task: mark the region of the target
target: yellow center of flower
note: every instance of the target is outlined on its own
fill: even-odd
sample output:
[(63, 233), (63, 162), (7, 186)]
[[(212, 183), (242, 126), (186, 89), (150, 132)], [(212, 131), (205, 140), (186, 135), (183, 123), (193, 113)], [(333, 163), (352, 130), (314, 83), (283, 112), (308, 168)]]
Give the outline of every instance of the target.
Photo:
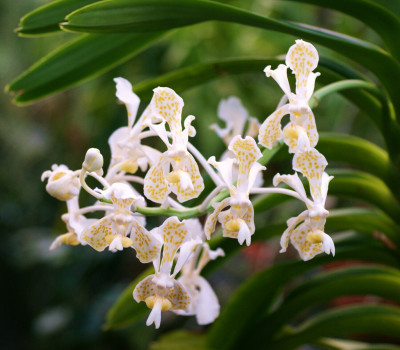
[(53, 181), (55, 181), (59, 179), (65, 175), (67, 173), (63, 172), (57, 172), (52, 178)]
[(80, 243), (77, 239), (77, 237), (75, 233), (69, 233), (62, 235), (61, 241), (65, 244), (75, 246), (80, 244)]
[(314, 231), (316, 232), (311, 232), (306, 236), (306, 240), (309, 242), (313, 244), (318, 243), (322, 243), (323, 241), (323, 235), (322, 231)]
[(125, 161), (127, 162), (123, 162), (120, 166), (120, 169), (123, 171), (134, 174), (138, 169), (138, 167), (136, 163), (132, 161)]
[[(123, 248), (127, 248), (133, 245), (133, 241), (129, 238), (124, 236), (120, 238)], [(111, 244), (111, 243), (116, 237), (116, 235), (107, 235), (105, 238), (107, 244)]]
[[(152, 309), (159, 298), (160, 297), (154, 296), (150, 296), (145, 299), (145, 302), (148, 308)], [(168, 299), (164, 298), (162, 298), (162, 302), (161, 311), (167, 311), (171, 309), (172, 308), (172, 304)]]
[(240, 230), (240, 226), (241, 220), (239, 219), (233, 219), (229, 221), (225, 224), (225, 227), (228, 231), (237, 232)]
[(295, 127), (289, 127), (285, 128), (284, 133), (286, 138), (295, 139), (297, 139), (299, 134), (299, 131), (297, 126), (293, 126)]
[(173, 171), (169, 173), (166, 178), (169, 183), (179, 183), (180, 181), (179, 171)]

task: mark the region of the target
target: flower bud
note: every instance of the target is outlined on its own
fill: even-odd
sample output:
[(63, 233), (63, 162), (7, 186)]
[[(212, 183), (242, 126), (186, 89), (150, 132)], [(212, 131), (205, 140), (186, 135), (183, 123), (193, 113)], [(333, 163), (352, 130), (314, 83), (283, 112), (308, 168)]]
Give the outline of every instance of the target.
[(90, 148), (86, 153), (85, 159), (82, 165), (82, 168), (89, 172), (94, 172), (101, 171), (103, 164), (103, 157), (99, 150), (95, 148)]
[(41, 180), (43, 181), (48, 177), (48, 182), (46, 186), (47, 192), (52, 196), (62, 201), (67, 201), (75, 196), (79, 195), (80, 187), (80, 183), (78, 177), (67, 166), (63, 165), (59, 165), (54, 164), (51, 171), (45, 171), (42, 175)]

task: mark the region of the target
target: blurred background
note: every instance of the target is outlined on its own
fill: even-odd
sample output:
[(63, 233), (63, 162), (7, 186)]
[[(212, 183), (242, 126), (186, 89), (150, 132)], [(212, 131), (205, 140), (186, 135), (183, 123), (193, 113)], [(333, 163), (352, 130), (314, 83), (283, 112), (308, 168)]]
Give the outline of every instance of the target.
[[(69, 90), (26, 107), (16, 107), (5, 93), (0, 94), (0, 182), (1, 190), (0, 213), (1, 236), (0, 253), (0, 295), (2, 302), (0, 308), (0, 349), (81, 349), (85, 347), (100, 349), (147, 349), (150, 341), (177, 324), (190, 329), (201, 331), (192, 318), (178, 318), (169, 314), (163, 320), (163, 327), (156, 333), (152, 327), (146, 327), (144, 320), (120, 331), (102, 331), (106, 312), (123, 290), (144, 268), (137, 260), (132, 250), (114, 254), (107, 251), (100, 254), (87, 247), (62, 247), (52, 252), (47, 249), (56, 236), (66, 232), (60, 217), (66, 210), (65, 204), (49, 196), (40, 180), (41, 173), (55, 164), (65, 164), (72, 169), (79, 169), (88, 147), (99, 148), (107, 161), (110, 155), (107, 140), (112, 131), (126, 123), (126, 109), (117, 103), (113, 78), (120, 76), (136, 83), (188, 65), (231, 57), (271, 57), (285, 54), (296, 38), (237, 25), (211, 22), (178, 30), (131, 60), (101, 76)], [(194, 114), (197, 136), (193, 141), (206, 157), (223, 154), (224, 145), (208, 127), (217, 121), (217, 109), (220, 99), (234, 95), (239, 97), (251, 115), (262, 121), (274, 110), (282, 94), (277, 84), (261, 73), (227, 77), (181, 94), (185, 102), (184, 115)], [(65, 41), (73, 39), (75, 34), (58, 34), (36, 38), (21, 38), (14, 32), (21, 16), (47, 2), (43, 0), (21, 1), (4, 0), (0, 2), (0, 79), (2, 88), (32, 64)], [(379, 38), (357, 20), (331, 11), (284, 1), (257, 0), (223, 1), (264, 15), (315, 25), (379, 43)], [(229, 261), (209, 277), (223, 305), (233, 290), (250, 274), (275, 262), (295, 255), (278, 256), (278, 241), (254, 244)], [(359, 116), (357, 109), (338, 95), (332, 95), (314, 110), (319, 131), (335, 131), (362, 136), (380, 145), (380, 137), (369, 121)], [(273, 210), (257, 220), (282, 221), (299, 212), (300, 205), (290, 203)], [(273, 175), (278, 172), (290, 171), (290, 163), (286, 162), (271, 164), (265, 176), (265, 183), (269, 184)], [(321, 56), (327, 51), (317, 46)]]

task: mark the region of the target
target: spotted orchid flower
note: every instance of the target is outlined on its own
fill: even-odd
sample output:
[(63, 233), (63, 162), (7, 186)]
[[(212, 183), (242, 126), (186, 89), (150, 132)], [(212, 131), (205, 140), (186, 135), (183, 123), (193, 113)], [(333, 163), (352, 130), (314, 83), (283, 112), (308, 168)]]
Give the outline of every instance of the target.
[(142, 226), (137, 217), (133, 216), (130, 210), (132, 205), (143, 204), (143, 198), (135, 193), (129, 185), (122, 183), (114, 183), (106, 190), (101, 192), (104, 198), (112, 200), (113, 206), (113, 210), (108, 214), (85, 229), (82, 234), (82, 240), (98, 251), (102, 251), (107, 247), (113, 252), (126, 248), (131, 247), (135, 249), (139, 260), (143, 263), (150, 262), (155, 259), (159, 252), (161, 245), (154, 235), (149, 232)]
[(67, 201), (79, 195), (80, 190), (81, 186), (78, 177), (78, 173), (71, 170), (65, 165), (61, 165), (53, 164), (50, 170), (44, 171), (41, 177), (41, 181), (48, 179), (46, 187), (46, 191), (52, 196), (56, 198), (61, 201)]
[(119, 128), (112, 133), (108, 140), (111, 151), (111, 160), (106, 179), (112, 183), (114, 178), (118, 172), (125, 172), (133, 174), (140, 168), (144, 172), (149, 165), (153, 165), (159, 157), (161, 153), (151, 147), (141, 144), (140, 134), (147, 126), (147, 121), (152, 119), (149, 108), (145, 109), (139, 120), (135, 123), (136, 117), (140, 102), (139, 97), (133, 93), (131, 83), (123, 78), (119, 77), (114, 79), (116, 86), (116, 97), (126, 106), (128, 117), (128, 126)]
[(49, 250), (53, 250), (59, 247), (64, 244), (69, 245), (75, 246), (80, 244), (84, 245), (87, 243), (81, 239), (83, 231), (89, 226), (95, 223), (98, 219), (90, 219), (81, 214), (79, 206), (78, 197), (74, 197), (67, 201), (66, 200), (67, 208), (67, 213), (63, 214), (61, 218), (65, 222), (68, 232), (64, 234), (60, 235), (54, 240), (50, 246)]
[(303, 185), (297, 174), (291, 175), (283, 175), (277, 174), (274, 178), (273, 184), (276, 186), (281, 182), (285, 183), (294, 189), (307, 206), (306, 210), (296, 217), (292, 218), (287, 221), (288, 227), (281, 237), (281, 253), (286, 251), (290, 241), (299, 253), (301, 258), (306, 261), (311, 259), (316, 255), (322, 252), (335, 254), (335, 249), (333, 241), (330, 236), (324, 233), (324, 226), (329, 213), (325, 208), (325, 204), (329, 183), (333, 177), (328, 175), (322, 168), (322, 173), (318, 180), (313, 181), (310, 185), (310, 189), (313, 200), (308, 199)]
[[(175, 311), (179, 310), (188, 311), (191, 301), (190, 295), (182, 284), (174, 278), (189, 257), (194, 247), (202, 241), (192, 233), (188, 221), (179, 221), (177, 217), (170, 217), (159, 227), (152, 231), (162, 245), (162, 251), (153, 261), (155, 273), (147, 277), (137, 284), (133, 292), (134, 299), (138, 302), (144, 301), (149, 308), (152, 309), (147, 320), (146, 325), (150, 326), (153, 322), (158, 329), (161, 322), (161, 312), (170, 310)], [(174, 268), (173, 267), (174, 259), (177, 255), (178, 250), (180, 250), (179, 257)]]
[(219, 248), (213, 252), (207, 243), (203, 243), (198, 245), (194, 254), (190, 258), (190, 260), (182, 267), (181, 275), (178, 280), (186, 289), (190, 295), (192, 301), (187, 310), (179, 310), (175, 313), (182, 315), (195, 315), (199, 325), (205, 325), (213, 322), (218, 317), (220, 308), (217, 296), (210, 285), (207, 280), (200, 276), (201, 271), (208, 262), (224, 255), (223, 249)]
[[(215, 229), (217, 220), (222, 224), (223, 230), (223, 236), (238, 239), (239, 245), (246, 241), (246, 245), (250, 245), (251, 237), (255, 230), (254, 223), (254, 210), (251, 202), (249, 198), (250, 191), (254, 184), (258, 172), (267, 169), (256, 161), (262, 157), (262, 155), (254, 139), (248, 136), (244, 139), (238, 135), (233, 138), (229, 146), (229, 150), (234, 154), (235, 159), (229, 158), (221, 162), (217, 162), (213, 156), (208, 161), (217, 169), (230, 192), (230, 197), (218, 203), (213, 204), (214, 211), (207, 219), (205, 226), (205, 233), (208, 240)], [(234, 183), (236, 179), (233, 178), (233, 167), (236, 161), (239, 167), (236, 185)], [(223, 211), (221, 210), (229, 206), (229, 209)]]
[[(172, 192), (177, 195), (178, 202), (183, 202), (196, 197), (202, 192), (204, 185), (198, 166), (192, 155), (187, 151), (188, 137), (196, 134), (195, 130), (191, 123), (194, 119), (194, 116), (188, 116), (185, 120), (184, 124), (185, 128), (182, 131), (181, 118), (182, 110), (184, 103), (181, 97), (175, 93), (172, 89), (164, 87), (159, 87), (154, 90), (154, 95), (149, 108), (153, 117), (162, 121), (159, 124), (149, 123), (149, 127), (160, 137), (167, 147), (167, 151), (163, 153), (156, 164), (150, 168), (146, 175), (144, 182), (144, 193), (146, 197), (157, 203), (164, 203), (169, 193)], [(166, 124), (168, 124), (172, 139), (172, 143), (169, 142)]]
[(243, 136), (247, 122), (248, 124), (245, 136), (249, 136), (254, 137), (258, 135), (260, 125), (257, 119), (249, 116), (248, 112), (241, 102), (239, 98), (232, 96), (227, 99), (220, 101), (218, 108), (218, 117), (225, 122), (226, 126), (222, 129), (216, 124), (212, 124), (210, 128), (215, 131), (218, 135), (225, 143), (228, 146), (234, 136), (239, 135)]
[[(264, 121), (260, 128), (259, 139), (259, 143), (267, 148), (271, 148), (278, 140), (282, 139), (289, 147), (289, 153), (295, 153), (298, 151), (304, 151), (316, 146), (318, 140), (318, 136), (314, 116), (308, 103), (313, 93), (316, 79), (320, 74), (312, 71), (317, 67), (319, 58), (318, 53), (314, 46), (302, 40), (296, 40), (296, 44), (290, 47), (286, 57), (286, 65), (280, 64), (277, 69), (272, 70), (271, 66), (267, 66), (264, 71), (267, 77), (272, 76), (279, 85), (285, 94), (289, 102), (279, 108)], [(287, 76), (287, 68), (291, 69), (296, 78), (296, 92), (292, 94)], [(290, 114), (290, 122), (281, 130), (281, 121), (284, 116)]]
[[(238, 135), (243, 136), (249, 136), (255, 138), (258, 134), (260, 125), (257, 119), (253, 117), (249, 117), (249, 113), (242, 104), (239, 98), (232, 96), (227, 99), (220, 101), (218, 108), (218, 117), (226, 123), (226, 127), (222, 129), (216, 124), (212, 124), (210, 128), (215, 131), (228, 147), (233, 137)], [(220, 160), (224, 160), (228, 158), (235, 158), (234, 154), (228, 149), (221, 156)], [(263, 183), (262, 175), (260, 172), (256, 179), (255, 186), (260, 187)], [(233, 178), (237, 177), (238, 168), (237, 164), (234, 164), (233, 169)]]

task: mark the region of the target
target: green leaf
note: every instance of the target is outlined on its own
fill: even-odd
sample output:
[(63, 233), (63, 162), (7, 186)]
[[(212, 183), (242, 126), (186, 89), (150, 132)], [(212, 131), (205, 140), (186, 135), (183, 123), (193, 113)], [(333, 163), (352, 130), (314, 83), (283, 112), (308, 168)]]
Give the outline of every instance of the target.
[(352, 166), (357, 167), (378, 177), (386, 183), (389, 184), (389, 177), (394, 168), (390, 161), (388, 153), (384, 150), (371, 142), (356, 136), (336, 133), (320, 133), (320, 138), (317, 147), (320, 152), (330, 161), (337, 161), (344, 162)]
[(168, 333), (162, 336), (158, 341), (154, 343), (150, 346), (150, 350), (205, 350), (209, 349), (205, 342), (205, 335), (197, 333), (180, 330)]
[(293, 322), (302, 313), (317, 305), (338, 297), (354, 295), (371, 295), (395, 301), (400, 303), (400, 272), (396, 269), (380, 266), (364, 266), (348, 267), (347, 268), (319, 274), (307, 280), (291, 290), (289, 294), (281, 301), (280, 305), (272, 312), (265, 316), (254, 326), (251, 338), (254, 337), (254, 342), (257, 343), (257, 333), (263, 334), (263, 337), (272, 338), (286, 324)]
[(320, 313), (316, 316), (306, 321), (288, 334), (284, 335), (275, 342), (269, 344), (269, 349), (291, 350), (296, 348), (301, 345), (309, 343), (318, 338), (328, 336), (341, 336), (362, 333), (389, 336), (399, 339), (400, 335), (399, 331), (400, 327), (400, 309), (396, 307), (380, 305), (363, 305), (341, 308), (327, 311)]
[(363, 201), (372, 204), (383, 211), (396, 222), (400, 216), (400, 205), (385, 183), (376, 177), (360, 171), (346, 170), (336, 170), (330, 169), (329, 174), (336, 177), (330, 182), (329, 189), (329, 194), (341, 197), (347, 197)]
[(62, 29), (89, 32), (130, 32), (135, 31), (139, 32), (170, 29), (212, 20), (216, 20), (237, 23), (293, 35), (325, 46), (337, 52), (345, 52), (347, 57), (364, 66), (377, 76), (389, 93), (394, 107), (400, 117), (400, 102), (398, 98), (398, 90), (396, 82), (400, 80), (400, 65), (386, 52), (373, 44), (327, 30), (284, 21), (276, 20), (261, 16), (230, 6), (212, 2), (197, 0), (188, 1), (168, 0), (111, 0), (87, 6), (70, 14), (67, 18), (68, 22), (64, 25)]
[(351, 259), (352, 260), (363, 260), (374, 261), (387, 264), (393, 266), (399, 266), (398, 257), (393, 253), (378, 242), (366, 237), (361, 237), (356, 235), (339, 240), (336, 240), (336, 254), (335, 258), (325, 255), (320, 255), (311, 260), (306, 262), (300, 261), (293, 261), (273, 266), (252, 276), (237, 289), (210, 330), (208, 337), (209, 346), (220, 350), (227, 349), (239, 348), (249, 341), (248, 334), (251, 333), (252, 326), (260, 319), (267, 310), (271, 308), (277, 297), (286, 283), (306, 272), (316, 267), (328, 262)]
[(31, 103), (39, 99), (65, 89), (78, 83), (107, 71), (137, 54), (155, 41), (160, 38), (162, 34), (156, 33), (142, 35), (138, 34), (132, 34), (120, 35), (116, 34), (106, 35), (85, 35), (71, 42), (52, 52), (34, 65), (7, 86), (6, 90), (17, 94), (12, 101), (18, 104), (24, 104)]
[(335, 350), (400, 350), (400, 346), (385, 344), (369, 344), (357, 341), (329, 338), (323, 338), (313, 342), (316, 346), (321, 347), (324, 349)]
[(392, 54), (399, 60), (400, 58), (400, 48), (397, 44), (398, 33), (400, 32), (400, 24), (399, 17), (397, 16), (380, 4), (376, 2), (359, 0), (287, 0), (290, 1), (306, 3), (336, 10), (349, 15), (363, 22), (379, 34)]
[(142, 302), (138, 303), (133, 299), (133, 291), (138, 283), (146, 277), (154, 272), (153, 267), (149, 267), (143, 272), (132, 282), (128, 286), (119, 297), (113, 306), (108, 310), (106, 317), (106, 322), (103, 327), (105, 330), (122, 328), (135, 322), (148, 314), (149, 310), (146, 305)]
[(27, 14), (21, 18), (19, 26), (16, 30), (20, 36), (32, 36), (41, 35), (58, 32), (61, 32), (59, 25), (69, 13), (89, 4), (99, 1), (100, 0), (58, 0), (42, 6)]

